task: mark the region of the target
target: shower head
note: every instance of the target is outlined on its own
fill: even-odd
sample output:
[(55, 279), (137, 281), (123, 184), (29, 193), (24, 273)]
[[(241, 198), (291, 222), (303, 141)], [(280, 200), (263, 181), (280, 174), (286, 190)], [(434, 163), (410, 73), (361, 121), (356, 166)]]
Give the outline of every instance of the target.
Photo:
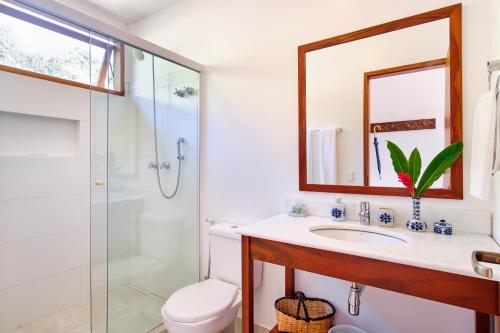
[(194, 95), (196, 91), (195, 90), (194, 88), (187, 86), (187, 87), (185, 86), (181, 89), (179, 89), (175, 88), (174, 93), (175, 96), (182, 97), (190, 96)]
[(133, 53), (135, 58), (139, 61), (143, 61), (145, 57), (145, 56), (143, 51), (138, 49), (134, 49)]

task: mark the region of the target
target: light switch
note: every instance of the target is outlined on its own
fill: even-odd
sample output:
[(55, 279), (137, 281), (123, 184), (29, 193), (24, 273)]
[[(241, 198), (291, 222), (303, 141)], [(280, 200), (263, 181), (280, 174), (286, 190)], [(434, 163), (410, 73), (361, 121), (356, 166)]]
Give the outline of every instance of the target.
[(350, 183), (354, 183), (356, 179), (355, 172), (355, 170), (353, 169), (348, 169), (347, 172), (347, 182)]

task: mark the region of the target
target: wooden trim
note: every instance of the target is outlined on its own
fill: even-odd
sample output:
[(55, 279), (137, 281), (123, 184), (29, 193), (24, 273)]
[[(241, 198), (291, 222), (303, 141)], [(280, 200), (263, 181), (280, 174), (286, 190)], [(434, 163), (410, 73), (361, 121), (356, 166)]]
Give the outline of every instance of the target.
[(497, 281), (450, 273), (363, 257), (268, 240), (252, 237), (246, 237), (250, 252), (250, 258), (305, 271), (348, 281), (355, 281), (362, 284), (443, 303), (461, 307), (484, 313), (499, 315), (499, 285)]
[(389, 132), (404, 131), (411, 131), (431, 129), (436, 129), (436, 121), (435, 117), (430, 119), (423, 119), (400, 121), (389, 122), (377, 123), (372, 123), (369, 125), (370, 129), (369, 133), (375, 133), (375, 127), (377, 126), (376, 132), (379, 133)]
[(439, 59), (431, 60), (422, 62), (405, 65), (371, 71), (364, 74), (366, 79), (367, 78), (373, 79), (405, 74), (412, 73), (443, 67), (447, 64), (447, 58), (441, 58)]
[(475, 332), (477, 333), (481, 333), (490, 332), (490, 328), (493, 323), (492, 322), (493, 318), (488, 314), (487, 313), (475, 312)]
[[(299, 162), (299, 190), (304, 191), (310, 190), (309, 189), (310, 184), (307, 183), (307, 127), (306, 120), (307, 118), (306, 107), (306, 53), (299, 46), (298, 53), (298, 128)], [(325, 192), (334, 192), (334, 188), (330, 188)]]
[(119, 57), (120, 65), (119, 63), (120, 69), (120, 92), (124, 92), (122, 93), (125, 94), (125, 47), (124, 43), (120, 43), (120, 46), (117, 52), (119, 52)]
[(247, 236), (242, 236), (241, 243), (242, 241), (242, 319), (242, 333), (254, 333), (254, 311), (253, 307), (254, 303), (254, 291), (253, 274), (254, 276), (253, 267), (253, 260), (251, 256), (251, 238)]
[(450, 18), (454, 15), (457, 10), (461, 11), (461, 3), (423, 13), (400, 19), (377, 25), (341, 35), (317, 41), (299, 46), (299, 51), (304, 53), (329, 47), (382, 34), (407, 28), (443, 19)]
[[(449, 21), (450, 23), (450, 54), (449, 58), (450, 74), (450, 133), (451, 143), (459, 141), (463, 141), (462, 122), (462, 14), (461, 5), (451, 12)], [(450, 171), (451, 177), (450, 192), (456, 195), (457, 198), (463, 199), (463, 153), (451, 168)]]
[(0, 71), (2, 71), (34, 78), (71, 86), (101, 92), (119, 96), (125, 96), (124, 91), (119, 91), (111, 90), (104, 88), (87, 84), (65, 79), (60, 78), (44, 74), (34, 72), (25, 70), (3, 65), (0, 64)]
[(105, 87), (106, 85), (106, 81), (108, 77), (108, 73), (110, 64), (111, 53), (112, 53), (110, 49), (106, 49), (104, 54), (102, 63), (101, 68), (99, 72), (99, 78), (98, 76), (97, 86), (101, 87)]
[[(462, 35), (461, 4), (454, 5), (390, 22), (304, 45), (298, 46), (298, 100), (299, 110), (298, 114), (299, 120), (298, 132), (299, 146), (299, 191), (306, 191), (376, 195), (411, 196), (405, 188), (338, 185), (307, 184), (306, 103), (306, 53), (328, 47), (366, 38), (377, 35), (439, 20), (449, 18), (450, 30), (449, 39), (449, 58), (447, 64), (450, 69), (450, 141), (454, 142), (463, 140), (462, 125)], [(451, 183), (449, 189), (428, 189), (422, 197), (449, 199), (463, 199), (463, 157), (461, 156), (452, 167), (450, 173)], [(366, 144), (369, 127), (364, 127), (364, 141)], [(368, 160), (365, 148), (363, 157)], [(369, 96), (365, 96), (366, 101)]]
[(295, 292), (295, 271), (294, 269), (289, 267), (285, 267), (285, 296), (290, 296), (294, 294)]
[(370, 166), (369, 159), (370, 157), (369, 152), (370, 146), (369, 125), (370, 121), (369, 110), (370, 106), (369, 103), (370, 99), (369, 78), (365, 73), (364, 77), (363, 88), (363, 185), (369, 188), (369, 182)]

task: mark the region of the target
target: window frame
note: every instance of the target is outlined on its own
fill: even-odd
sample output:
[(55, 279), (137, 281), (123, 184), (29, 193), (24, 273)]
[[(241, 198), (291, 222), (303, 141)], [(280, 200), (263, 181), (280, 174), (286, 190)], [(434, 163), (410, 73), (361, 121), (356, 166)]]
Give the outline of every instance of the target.
[[(45, 15), (37, 12), (37, 16), (22, 10), (17, 9), (0, 2), (0, 14), (4, 14), (34, 25), (75, 39), (86, 43), (90, 46), (96, 46), (104, 49), (104, 53), (101, 67), (99, 71), (97, 85), (89, 84), (62, 78), (6, 65), (0, 64), (0, 71), (8, 72), (67, 85), (97, 91), (113, 94), (113, 95), (124, 96), (124, 44), (120, 42), (115, 45), (103, 41), (99, 39), (91, 38), (90, 31), (88, 35), (52, 22), (58, 19), (54, 17), (50, 17), (48, 21), (40, 17)], [(119, 78), (119, 90), (106, 88), (105, 85), (109, 70), (109, 65), (112, 56), (117, 57), (115, 64), (118, 64)], [(63, 22), (65, 25), (70, 23)]]

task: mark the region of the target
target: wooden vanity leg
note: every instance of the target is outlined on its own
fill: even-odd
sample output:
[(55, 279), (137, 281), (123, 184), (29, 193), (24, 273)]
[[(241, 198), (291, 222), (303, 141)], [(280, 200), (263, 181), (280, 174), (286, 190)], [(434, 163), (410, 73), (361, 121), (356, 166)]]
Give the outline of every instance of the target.
[(488, 314), (487, 313), (475, 312), (475, 332), (478, 333), (493, 333), (493, 318)]
[(294, 269), (289, 267), (285, 267), (285, 296), (290, 296), (294, 294), (295, 290), (295, 277), (294, 273), (295, 273)]
[(254, 323), (254, 300), (253, 261), (251, 257), (250, 244), (251, 238), (247, 236), (242, 236), (242, 333), (253, 333)]

